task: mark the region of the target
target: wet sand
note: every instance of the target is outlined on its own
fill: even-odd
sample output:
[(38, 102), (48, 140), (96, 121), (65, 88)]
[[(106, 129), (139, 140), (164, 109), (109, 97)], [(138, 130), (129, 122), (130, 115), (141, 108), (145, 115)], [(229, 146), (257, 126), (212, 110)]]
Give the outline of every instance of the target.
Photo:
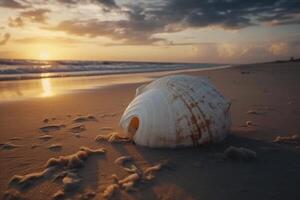
[[(40, 98), (33, 98), (16, 101), (0, 102), (0, 195), (8, 197), (13, 195), (28, 199), (51, 199), (55, 198), (86, 199), (103, 199), (105, 195), (113, 191), (107, 198), (116, 199), (262, 199), (300, 199), (299, 183), (300, 179), (300, 145), (297, 137), (286, 140), (275, 140), (277, 136), (287, 136), (300, 135), (300, 63), (289, 63), (250, 65), (210, 71), (189, 72), (183, 73), (208, 77), (211, 81), (232, 103), (231, 111), (233, 123), (230, 136), (221, 144), (192, 148), (170, 149), (151, 149), (137, 146), (131, 143), (111, 143), (103, 141), (94, 141), (99, 134), (108, 134), (113, 131), (119, 131), (118, 123), (122, 113), (135, 94), (135, 89), (144, 82), (128, 83), (123, 79), (121, 84), (81, 90), (76, 92)], [(71, 162), (79, 163), (80, 167), (69, 167), (69, 161), (63, 160), (59, 171), (43, 171), (48, 169), (46, 164), (49, 159), (64, 156), (77, 154), (83, 145), (93, 150), (103, 148), (107, 151), (103, 154), (93, 154)], [(129, 156), (133, 159), (124, 167), (131, 169), (134, 165), (142, 174), (134, 182), (133, 187), (127, 190), (122, 182), (130, 173), (114, 161), (121, 156)], [(250, 161), (226, 159), (225, 151), (229, 146), (242, 147), (252, 150), (256, 153), (256, 159)], [(30, 179), (29, 184), (24, 187), (17, 183), (9, 183), (14, 175), (26, 175), (38, 172), (41, 176)], [(155, 171), (149, 176), (145, 175), (148, 168), (167, 161), (166, 165)], [(147, 74), (147, 78), (155, 78), (160, 74)], [(54, 179), (60, 173), (65, 173), (61, 178)], [(142, 75), (134, 74), (135, 79)], [(117, 183), (118, 187), (110, 186)]]

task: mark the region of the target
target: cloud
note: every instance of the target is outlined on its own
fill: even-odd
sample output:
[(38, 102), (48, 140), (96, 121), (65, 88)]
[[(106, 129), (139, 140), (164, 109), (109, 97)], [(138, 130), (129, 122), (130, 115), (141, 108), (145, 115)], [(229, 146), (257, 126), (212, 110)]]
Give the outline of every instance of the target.
[(43, 44), (47, 43), (51, 44), (55, 43), (64, 44), (73, 44), (82, 42), (71, 38), (65, 37), (26, 37), (22, 38), (15, 39), (12, 41), (19, 43), (26, 44), (39, 43), (39, 44), (43, 43)]
[(127, 45), (141, 45), (152, 44), (160, 41), (164, 41), (164, 39), (154, 38), (152, 36), (156, 31), (157, 25), (151, 21), (150, 23), (140, 23), (137, 19), (133, 24), (132, 20), (107, 21), (99, 21), (95, 19), (91, 20), (68, 20), (64, 21), (53, 27), (47, 28), (49, 30), (53, 30), (67, 32), (65, 33), (81, 36), (94, 37), (101, 36), (105, 36), (115, 40), (121, 41), (122, 45), (126, 44)]
[(32, 22), (38, 23), (42, 23), (45, 24), (48, 19), (47, 13), (51, 12), (50, 11), (49, 9), (32, 9), (34, 10), (30, 10), (21, 12), (19, 17), (24, 18), (22, 19), (26, 19)]
[(63, 3), (74, 4), (81, 2), (99, 3), (114, 8), (113, 10), (126, 16), (128, 18), (115, 21), (96, 18), (92, 19), (71, 19), (63, 21), (54, 26), (47, 28), (50, 30), (62, 31), (70, 34), (91, 37), (104, 36), (118, 41), (120, 45), (142, 45), (164, 43), (170, 42), (156, 36), (154, 34), (177, 32), (190, 28), (217, 27), (225, 29), (236, 30), (251, 26), (259, 25), (263, 23), (267, 23), (271, 25), (296, 24), (300, 24), (300, 2), (284, 0), (265, 1), (255, 0), (251, 1), (237, 0), (218, 1), (212, 0), (205, 0), (201, 1), (195, 0), (166, 0), (129, 2), (117, 5), (115, 1), (109, 0), (57, 0)]
[(12, 0), (0, 0), (0, 7), (8, 8), (13, 9), (20, 9), (27, 8), (30, 6), (23, 3), (20, 3), (20, 1)]
[(20, 17), (12, 18), (14, 17), (9, 17), (8, 22), (8, 26), (13, 27), (23, 27), (25, 25), (24, 20)]
[(289, 49), (289, 45), (287, 43), (283, 42), (277, 42), (279, 43), (275, 43), (271, 44), (269, 48), (268, 47), (269, 52), (273, 54), (274, 55), (286, 55), (288, 53)]
[(20, 14), (16, 17), (9, 17), (8, 22), (8, 26), (16, 28), (20, 28), (25, 26), (26, 22), (46, 24), (48, 19), (47, 13), (52, 12), (48, 9), (30, 9), (32, 10), (27, 10), (20, 12)]
[(115, 1), (113, 0), (56, 0), (60, 3), (73, 5), (80, 4), (78, 3), (86, 4), (90, 3), (97, 4), (104, 6), (108, 8), (113, 8), (118, 7)]
[(2, 37), (1, 35), (0, 44), (1, 45), (5, 45), (7, 43), (11, 36), (9, 33), (5, 33)]
[(200, 43), (191, 46), (194, 58), (197, 60), (205, 61), (217, 60), (220, 62), (239, 62), (243, 63), (252, 62), (254, 60), (258, 62), (270, 60), (269, 61), (280, 59), (287, 59), (292, 56), (296, 56), (300, 54), (300, 41), (296, 41), (284, 42), (272, 41), (274, 42), (248, 43), (226, 43), (228, 42), (220, 43)]

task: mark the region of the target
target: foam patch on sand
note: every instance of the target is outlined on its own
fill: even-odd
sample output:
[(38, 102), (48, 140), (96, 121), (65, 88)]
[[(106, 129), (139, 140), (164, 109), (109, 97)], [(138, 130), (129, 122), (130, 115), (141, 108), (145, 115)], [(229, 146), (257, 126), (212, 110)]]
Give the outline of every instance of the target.
[(120, 134), (116, 132), (114, 132), (104, 135), (100, 135), (96, 136), (95, 140), (98, 142), (105, 141), (112, 143), (117, 142), (130, 142), (131, 140), (130, 138)]
[(291, 136), (278, 136), (272, 141), (276, 143), (281, 143), (295, 145), (300, 145), (300, 139), (299, 135), (295, 134)]
[(40, 172), (36, 172), (21, 176), (19, 175), (15, 175), (11, 178), (10, 183), (12, 185), (17, 185), (21, 187), (21, 188), (25, 188), (29, 186), (34, 184), (37, 181), (49, 175), (50, 175), (51, 172), (53, 172), (54, 168), (46, 168), (46, 169)]
[(79, 177), (77, 169), (83, 167), (88, 157), (95, 154), (103, 154), (107, 151), (103, 148), (97, 149), (91, 149), (87, 147), (81, 147), (79, 151), (71, 155), (61, 156), (57, 158), (50, 158), (45, 165), (45, 169), (39, 172), (34, 172), (29, 174), (23, 175), (15, 175), (11, 178), (10, 182), (10, 186), (21, 189), (25, 189), (31, 186), (35, 185), (40, 181), (47, 179), (51, 179), (54, 181), (61, 181), (62, 188), (62, 192), (58, 192), (53, 195), (53, 198), (58, 199), (65, 195), (65, 192), (69, 193), (76, 190), (80, 185), (82, 181), (81, 177)]
[(55, 166), (58, 167), (63, 167), (69, 169), (75, 168), (79, 168), (84, 166), (84, 162), (90, 155), (95, 154), (103, 154), (107, 151), (106, 150), (102, 148), (94, 150), (91, 149), (86, 147), (81, 147), (79, 151), (77, 153), (65, 156), (61, 156), (57, 158), (51, 158), (47, 161), (46, 166), (47, 167)]
[[(122, 190), (125, 191), (137, 191), (136, 186), (141, 182), (150, 181), (154, 179), (155, 175), (154, 174), (160, 170), (165, 166), (167, 165), (168, 161), (164, 161), (162, 162), (157, 164), (146, 168), (143, 170), (139, 169), (134, 172), (123, 178), (119, 178), (117, 175), (113, 174), (112, 177), (112, 183), (107, 186), (102, 193), (102, 198), (105, 199), (113, 199), (115, 194)], [(128, 161), (132, 159), (126, 156), (122, 156), (118, 158), (115, 161), (116, 164), (123, 164), (123, 161)]]
[(256, 157), (256, 152), (255, 152), (252, 150), (243, 147), (239, 147), (229, 146), (224, 152), (224, 158), (228, 160), (239, 161), (251, 161), (256, 160), (257, 156)]

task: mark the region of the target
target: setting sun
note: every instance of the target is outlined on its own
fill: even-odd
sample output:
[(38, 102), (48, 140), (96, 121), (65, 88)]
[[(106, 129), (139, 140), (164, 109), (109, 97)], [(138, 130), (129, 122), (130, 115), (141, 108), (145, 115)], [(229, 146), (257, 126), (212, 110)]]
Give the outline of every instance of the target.
[(41, 53), (40, 51), (39, 58), (41, 60), (49, 60), (49, 55), (48, 51), (42, 51)]

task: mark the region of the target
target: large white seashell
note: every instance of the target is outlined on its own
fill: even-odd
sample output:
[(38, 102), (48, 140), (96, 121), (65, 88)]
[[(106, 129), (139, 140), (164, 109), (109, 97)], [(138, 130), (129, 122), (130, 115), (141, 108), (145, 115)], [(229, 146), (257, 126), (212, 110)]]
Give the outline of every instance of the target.
[(124, 131), (128, 136), (132, 137), (136, 144), (151, 147), (167, 147), (190, 146), (195, 146), (201, 144), (220, 142), (225, 138), (229, 131), (231, 123), (230, 112), (230, 103), (209, 83), (207, 79), (203, 78), (185, 75), (173, 75), (157, 79), (149, 84), (137, 88), (135, 97), (125, 111), (121, 119), (120, 124)]

